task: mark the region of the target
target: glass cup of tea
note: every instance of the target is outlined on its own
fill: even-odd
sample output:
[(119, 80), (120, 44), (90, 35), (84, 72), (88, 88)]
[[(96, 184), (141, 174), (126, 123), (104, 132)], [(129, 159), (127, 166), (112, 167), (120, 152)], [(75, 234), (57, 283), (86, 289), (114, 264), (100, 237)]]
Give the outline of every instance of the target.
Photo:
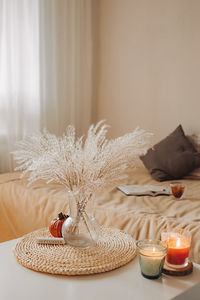
[(171, 182), (170, 185), (171, 191), (175, 198), (180, 198), (178, 199), (182, 198), (183, 195), (185, 191), (186, 187), (186, 186), (183, 182), (179, 182), (175, 181), (177, 182)]

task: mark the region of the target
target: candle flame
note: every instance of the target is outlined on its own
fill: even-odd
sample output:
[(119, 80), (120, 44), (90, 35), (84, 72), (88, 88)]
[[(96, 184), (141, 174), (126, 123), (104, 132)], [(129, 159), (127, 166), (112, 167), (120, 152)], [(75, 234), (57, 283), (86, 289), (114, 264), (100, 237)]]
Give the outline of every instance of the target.
[(156, 252), (156, 248), (154, 246), (153, 248), (153, 252)]
[(176, 243), (176, 247), (180, 247), (181, 245), (181, 240), (182, 239), (178, 238)]

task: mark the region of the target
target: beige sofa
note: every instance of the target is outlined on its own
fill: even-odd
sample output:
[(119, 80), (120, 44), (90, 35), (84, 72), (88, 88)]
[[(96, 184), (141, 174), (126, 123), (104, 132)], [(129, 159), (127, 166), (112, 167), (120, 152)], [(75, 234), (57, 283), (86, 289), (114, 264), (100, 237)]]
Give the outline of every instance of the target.
[[(164, 230), (170, 230), (180, 228), (185, 228), (192, 233), (192, 245), (190, 253), (191, 259), (195, 262), (200, 263), (200, 180), (185, 180), (187, 185), (187, 189), (183, 199), (177, 200), (172, 196), (156, 196), (158, 197), (142, 196), (138, 197), (132, 196), (126, 196), (115, 187), (100, 192), (94, 196), (95, 210), (95, 215), (100, 224), (104, 226), (109, 226), (118, 228), (132, 235), (135, 239), (152, 238), (160, 239), (161, 232)], [(27, 188), (27, 178), (20, 179), (20, 173), (9, 173), (0, 175), (0, 242), (19, 237), (36, 229), (48, 226), (51, 219), (57, 216), (60, 211), (67, 213), (69, 212), (67, 195), (65, 187), (55, 184), (48, 184), (40, 181)], [(144, 168), (139, 168), (129, 173), (128, 178), (124, 183), (135, 184), (152, 184), (169, 186), (169, 182), (159, 183), (153, 180)]]

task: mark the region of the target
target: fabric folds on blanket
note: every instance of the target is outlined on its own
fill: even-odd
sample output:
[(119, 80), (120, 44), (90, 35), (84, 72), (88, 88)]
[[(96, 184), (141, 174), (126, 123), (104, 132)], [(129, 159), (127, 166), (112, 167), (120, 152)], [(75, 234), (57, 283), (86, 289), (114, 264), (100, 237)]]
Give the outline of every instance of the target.
[[(187, 186), (183, 199), (178, 200), (171, 196), (159, 196), (155, 197), (145, 196), (126, 196), (116, 188), (109, 188), (94, 195), (95, 216), (102, 226), (117, 228), (126, 232), (133, 236), (137, 240), (147, 238), (160, 239), (161, 232), (165, 230), (188, 229), (192, 234), (192, 244), (190, 254), (191, 259), (196, 263), (200, 263), (200, 180), (184, 180)], [(0, 242), (19, 237), (27, 233), (40, 228), (48, 226), (51, 219), (57, 216), (59, 212), (69, 213), (67, 194), (65, 187), (55, 184), (46, 184), (40, 181), (27, 188), (27, 178), (20, 179), (20, 173), (13, 173), (9, 174), (0, 174)], [(142, 184), (161, 185), (169, 186), (169, 182), (158, 183), (151, 178), (147, 170), (143, 168), (139, 168), (128, 173), (128, 178), (123, 184)]]

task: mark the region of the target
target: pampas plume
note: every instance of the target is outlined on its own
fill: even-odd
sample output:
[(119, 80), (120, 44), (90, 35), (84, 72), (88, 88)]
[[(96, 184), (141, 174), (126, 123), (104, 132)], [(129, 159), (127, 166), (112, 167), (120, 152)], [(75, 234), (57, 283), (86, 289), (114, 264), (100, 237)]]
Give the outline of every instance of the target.
[(132, 167), (136, 166), (140, 155), (144, 154), (149, 146), (152, 134), (138, 127), (132, 132), (112, 140), (107, 140), (106, 137), (108, 127), (102, 120), (95, 125), (91, 125), (89, 129), (86, 137), (76, 138), (75, 133), (75, 128), (69, 124), (65, 134), (61, 137), (57, 137), (44, 129), (42, 133), (34, 134), (17, 143), (17, 150), (13, 152), (14, 158), (19, 165), (16, 169), (23, 171), (22, 175), (29, 173), (29, 180), (30, 184), (37, 180), (42, 179), (49, 183), (53, 181), (57, 182), (66, 186), (69, 191), (76, 192), (92, 193), (99, 189), (111, 184), (116, 185), (125, 177), (125, 171), (128, 167)]

